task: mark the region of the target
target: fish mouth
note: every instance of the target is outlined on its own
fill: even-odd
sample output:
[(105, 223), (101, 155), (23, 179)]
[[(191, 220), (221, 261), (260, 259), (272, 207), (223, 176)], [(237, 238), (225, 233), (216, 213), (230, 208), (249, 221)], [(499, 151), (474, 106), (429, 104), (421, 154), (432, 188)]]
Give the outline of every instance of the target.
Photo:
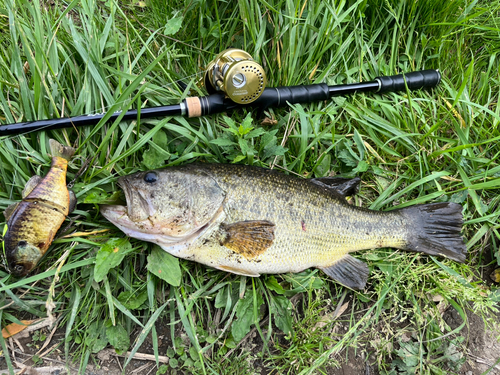
[(25, 264), (17, 263), (15, 264), (11, 264), (9, 265), (9, 269), (10, 273), (17, 277), (21, 277), (25, 276), (34, 268), (34, 264)]
[(38, 262), (42, 257), (39, 249), (32, 245), (28, 244), (17, 248), (12, 252), (6, 256), (7, 264), (9, 272), (17, 277), (27, 276), (26, 275), (31, 272)]
[(127, 213), (132, 221), (137, 222), (143, 221), (147, 219), (155, 213), (156, 209), (152, 206), (150, 202), (147, 198), (145, 193), (141, 190), (133, 187), (133, 185), (129, 184), (127, 180), (127, 176), (123, 176), (118, 179), (118, 184), (122, 189), (124, 193), (128, 208)]
[(132, 221), (128, 214), (128, 210), (126, 206), (118, 205), (100, 205), (100, 213), (109, 221), (117, 227), (128, 236), (157, 244), (164, 248), (175, 246), (181, 246), (179, 249), (190, 244), (218, 221), (223, 213), (222, 206), (212, 219), (204, 225), (190, 232), (178, 237), (170, 236), (166, 234), (158, 232), (158, 229), (154, 227), (149, 218), (142, 221)]
[(118, 178), (118, 184), (124, 192), (126, 201), (126, 206), (122, 205), (100, 205), (100, 211), (105, 218), (117, 227), (128, 236), (142, 240), (155, 243), (164, 248), (176, 246), (180, 248), (187, 246), (200, 236), (218, 220), (223, 212), (222, 205), (212, 218), (202, 225), (197, 225), (196, 221), (186, 226), (185, 230), (174, 234), (171, 230), (172, 224), (155, 218), (157, 209), (153, 206), (146, 192), (137, 187), (127, 179), (128, 175)]

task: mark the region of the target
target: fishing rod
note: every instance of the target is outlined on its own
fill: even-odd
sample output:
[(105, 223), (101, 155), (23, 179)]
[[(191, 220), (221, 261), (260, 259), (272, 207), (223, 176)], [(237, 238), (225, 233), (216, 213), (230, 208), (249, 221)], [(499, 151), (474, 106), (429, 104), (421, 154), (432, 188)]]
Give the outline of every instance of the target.
[[(376, 77), (373, 81), (330, 86), (324, 83), (319, 84), (266, 88), (266, 76), (262, 67), (246, 52), (242, 50), (230, 48), (222, 52), (207, 66), (201, 83), (210, 95), (198, 97), (188, 97), (178, 104), (129, 110), (124, 114), (120, 111), (113, 113), (108, 120), (113, 121), (123, 115), (122, 120), (135, 120), (139, 115), (141, 119), (169, 116), (177, 116), (200, 117), (244, 107), (258, 108), (261, 112), (268, 108), (285, 106), (289, 104), (308, 103), (327, 100), (335, 96), (349, 95), (359, 92), (370, 92), (381, 93), (402, 91), (406, 90), (429, 89), (435, 87), (442, 80), (439, 70), (425, 70), (390, 76), (384, 76)], [(42, 130), (49, 130), (90, 125), (95, 125), (106, 115), (104, 113), (70, 117), (0, 125), (0, 136), (18, 134)]]

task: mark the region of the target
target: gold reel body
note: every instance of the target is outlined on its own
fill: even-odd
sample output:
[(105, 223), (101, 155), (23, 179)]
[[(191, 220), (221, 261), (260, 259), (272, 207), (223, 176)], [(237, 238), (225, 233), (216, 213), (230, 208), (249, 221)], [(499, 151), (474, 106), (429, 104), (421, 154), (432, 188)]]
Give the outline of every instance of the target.
[(266, 83), (266, 76), (262, 67), (252, 59), (251, 55), (244, 51), (239, 49), (230, 48), (222, 52), (218, 55), (210, 62), (205, 71), (204, 80), (204, 85), (209, 93), (224, 92), (230, 99), (239, 104), (247, 104), (256, 100), (263, 93)]

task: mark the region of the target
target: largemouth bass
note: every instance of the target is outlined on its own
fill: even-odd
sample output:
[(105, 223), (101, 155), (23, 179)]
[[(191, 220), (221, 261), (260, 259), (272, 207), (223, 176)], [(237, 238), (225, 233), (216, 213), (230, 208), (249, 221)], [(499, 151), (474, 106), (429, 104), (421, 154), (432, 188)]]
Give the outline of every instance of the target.
[(348, 254), (355, 251), (385, 247), (407, 250), (442, 256), (461, 262), (465, 261), (466, 249), (461, 234), (462, 221), (461, 206), (454, 203), (438, 203), (419, 205), (387, 212), (374, 211), (349, 205), (345, 198), (346, 192), (352, 191), (359, 179), (348, 181), (333, 178), (313, 179), (301, 179), (261, 168), (237, 165), (207, 164), (193, 165), (141, 172), (119, 178), (118, 182), (125, 192), (127, 206), (101, 205), (101, 213), (128, 236), (155, 243), (174, 256), (199, 262), (212, 267), (237, 274), (256, 277), (264, 273), (298, 272), (311, 267), (318, 268), (343, 285), (355, 289), (364, 289), (368, 275), (368, 265)]
[(22, 193), (22, 201), (9, 206), (4, 213), (7, 220), (7, 231), (5, 235), (3, 244), (7, 264), (11, 272), (17, 276), (23, 276), (31, 271), (46, 252), (67, 215), (75, 209), (76, 199), (73, 193), (66, 186), (66, 174), (68, 162), (75, 152), (73, 148), (62, 145), (50, 138), (49, 143), (52, 157), (51, 168), (44, 178), (36, 175), (29, 179)]

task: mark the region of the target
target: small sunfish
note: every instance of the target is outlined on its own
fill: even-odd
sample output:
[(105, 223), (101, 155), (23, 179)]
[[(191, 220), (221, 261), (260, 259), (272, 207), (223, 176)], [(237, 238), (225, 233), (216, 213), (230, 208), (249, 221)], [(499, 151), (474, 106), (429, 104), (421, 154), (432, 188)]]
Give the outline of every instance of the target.
[(46, 252), (67, 215), (75, 209), (76, 199), (72, 191), (68, 190), (66, 182), (66, 174), (68, 162), (75, 152), (74, 148), (62, 145), (51, 138), (49, 142), (52, 158), (51, 168), (44, 178), (37, 175), (33, 176), (27, 183), (22, 194), (22, 201), (9, 206), (4, 212), (7, 222), (7, 231), (4, 238), (4, 248), (7, 264), (11, 272), (17, 276), (23, 276), (31, 271)]

